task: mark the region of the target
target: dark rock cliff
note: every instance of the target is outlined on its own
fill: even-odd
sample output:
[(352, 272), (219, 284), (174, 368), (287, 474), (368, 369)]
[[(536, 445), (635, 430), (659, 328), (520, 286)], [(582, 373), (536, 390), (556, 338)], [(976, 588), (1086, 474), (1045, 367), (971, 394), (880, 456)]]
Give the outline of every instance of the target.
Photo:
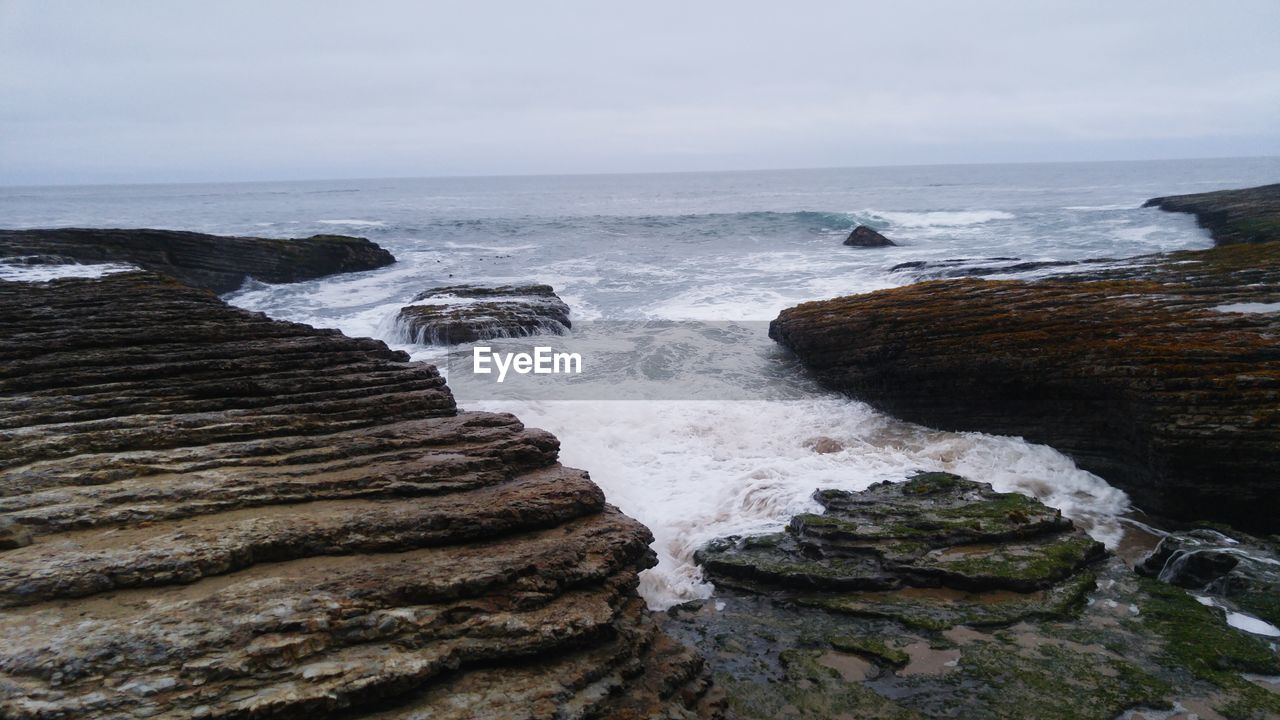
[(211, 294), (151, 274), (127, 272), (102, 279), (0, 284), (0, 532), (0, 715), (9, 718), (237, 717), (522, 718), (680, 718), (716, 714), (700, 658), (659, 631), (636, 593), (637, 573), (653, 564), (648, 530), (609, 505), (586, 473), (557, 464), (557, 440), (504, 414), (459, 412), (440, 374), (373, 340), (352, 338), (231, 308)]
[(1280, 239), (1280, 183), (1252, 188), (1153, 198), (1147, 201), (1143, 207), (1158, 207), (1166, 211), (1191, 213), (1195, 215), (1199, 224), (1209, 230), (1218, 245), (1267, 242)]
[(194, 232), (150, 229), (102, 229), (63, 228), (27, 230), (0, 230), (0, 256), (55, 256), (83, 263), (117, 262), (130, 264), (173, 277), (187, 284), (223, 293), (237, 289), (248, 276), (267, 283), (295, 282), (337, 273), (372, 269), (391, 264), (396, 260), (389, 252), (366, 239), (339, 235), (320, 235), (299, 239), (280, 239), (208, 235)]
[(1072, 456), (1078, 464), (1128, 491), (1138, 506), (1150, 512), (1189, 519), (1215, 519), (1274, 532), (1280, 508), (1280, 312), (1245, 312), (1280, 303), (1280, 243), (1263, 243), (1137, 259), (1125, 268), (1032, 282), (965, 279), (926, 282), (900, 288), (806, 304), (783, 311), (771, 325), (770, 336), (794, 351), (821, 381), (905, 419), (940, 428), (1017, 435), (1054, 446)]

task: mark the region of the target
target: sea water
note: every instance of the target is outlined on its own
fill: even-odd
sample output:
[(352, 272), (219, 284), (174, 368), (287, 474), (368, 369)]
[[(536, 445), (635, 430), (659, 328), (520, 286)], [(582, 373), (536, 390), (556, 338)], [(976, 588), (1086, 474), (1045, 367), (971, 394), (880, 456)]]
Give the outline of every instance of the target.
[[(818, 488), (862, 489), (875, 482), (900, 480), (915, 470), (946, 470), (1043, 499), (1110, 545), (1122, 534), (1117, 518), (1130, 509), (1128, 497), (1052, 449), (1008, 437), (937, 431), (895, 420), (854, 399), (822, 389), (765, 334), (765, 322), (799, 302), (898, 286), (917, 277), (893, 267), (903, 263), (961, 258), (1017, 258), (1021, 261), (1103, 258), (1209, 247), (1211, 241), (1190, 216), (1139, 207), (1148, 197), (1263, 184), (1280, 180), (1280, 159), (1148, 162), (875, 168), (678, 174), (357, 180), (270, 183), (0, 188), (0, 227), (153, 227), (276, 237), (337, 233), (365, 236), (393, 252), (399, 261), (387, 268), (287, 285), (248, 284), (226, 297), (231, 303), (279, 318), (386, 340), (421, 360), (442, 362), (444, 350), (406, 342), (393, 323), (397, 310), (426, 288), (459, 283), (549, 283), (569, 305), (587, 347), (608, 347), (616, 361), (583, 370), (596, 382), (622, 386), (638, 374), (689, 390), (676, 399), (500, 397), (454, 378), (451, 383), (462, 408), (511, 412), (561, 438), (563, 463), (588, 470), (613, 504), (652, 528), (659, 565), (642, 576), (641, 592), (655, 609), (712, 593), (691, 558), (698, 546), (719, 535), (776, 531), (795, 513), (818, 510), (810, 495)], [(709, 370), (681, 348), (698, 346), (654, 334), (648, 321), (686, 321), (685, 331), (725, 346), (727, 359)], [(842, 238), (860, 222), (871, 225), (900, 244), (898, 248), (844, 248)], [(36, 266), (5, 269), (6, 279), (44, 280), (57, 272)], [(842, 450), (817, 454), (815, 439), (832, 438)]]

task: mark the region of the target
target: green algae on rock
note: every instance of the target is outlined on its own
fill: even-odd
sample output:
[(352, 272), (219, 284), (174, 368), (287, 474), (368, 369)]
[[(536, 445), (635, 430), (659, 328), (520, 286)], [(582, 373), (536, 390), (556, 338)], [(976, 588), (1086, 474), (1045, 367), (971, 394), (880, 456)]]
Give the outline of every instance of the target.
[[(921, 473), (902, 483), (879, 483), (859, 493), (822, 490), (814, 496), (828, 511), (824, 514), (803, 514), (793, 518), (786, 532), (758, 537), (720, 539), (709, 544), (694, 556), (709, 577), (719, 584), (765, 589), (778, 588), (803, 591), (859, 592), (847, 605), (865, 604), (868, 597), (891, 597), (876, 594), (912, 588), (948, 588), (975, 594), (969, 601), (982, 604), (981, 593), (996, 591), (1032, 592), (1046, 590), (1077, 575), (1080, 570), (1103, 555), (1103, 547), (1080, 532), (1057, 511), (1021, 494), (997, 493), (988, 486), (945, 473)], [(825, 594), (826, 601), (806, 600), (835, 608), (844, 604)], [(1037, 612), (1029, 603), (1025, 612)]]
[[(1201, 604), (1183, 590), (1136, 575), (1118, 556), (1106, 554), (1053, 510), (1032, 499), (995, 493), (989, 486), (944, 473), (922, 473), (903, 483), (876, 485), (860, 493), (823, 490), (815, 495), (828, 512), (798, 516), (784, 533), (713, 541), (698, 554), (707, 576), (718, 584), (717, 600), (673, 608), (662, 622), (667, 631), (702, 649), (717, 683), (726, 690), (731, 710), (745, 720), (784, 717), (964, 718), (1113, 720), (1131, 710), (1168, 714), (1178, 703), (1203, 715), (1260, 720), (1280, 713), (1280, 696), (1248, 679), (1243, 673), (1280, 674), (1280, 653), (1270, 643), (1228, 625), (1221, 611)], [(966, 565), (961, 572), (941, 572), (927, 561), (942, 554)], [(1037, 548), (1042, 566), (1029, 566), (1023, 554), (1027, 545)], [(1017, 590), (1000, 583), (1024, 575)]]

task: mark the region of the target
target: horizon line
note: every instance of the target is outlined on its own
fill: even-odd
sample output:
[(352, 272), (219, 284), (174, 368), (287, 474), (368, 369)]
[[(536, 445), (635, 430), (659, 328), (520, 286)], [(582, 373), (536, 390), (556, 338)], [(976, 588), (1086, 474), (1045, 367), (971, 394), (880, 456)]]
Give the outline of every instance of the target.
[(746, 169), (691, 170), (503, 173), (321, 177), (300, 177), (245, 180), (197, 180), (122, 182), (77, 182), (30, 184), (12, 184), (0, 182), (0, 190), (21, 189), (117, 187), (254, 184), (313, 183), (359, 181), (449, 180), (523, 178), (607, 177), (678, 175), (744, 174), (768, 172), (797, 172), (831, 170), (919, 168), (942, 167), (976, 167), (1042, 165), (1129, 164), (1221, 160), (1265, 160), (1280, 159), (1280, 155), (1265, 154), (1241, 156), (1199, 156), (1133, 159), (1079, 160), (1040, 160), (985, 162), (952, 162), (752, 168)]

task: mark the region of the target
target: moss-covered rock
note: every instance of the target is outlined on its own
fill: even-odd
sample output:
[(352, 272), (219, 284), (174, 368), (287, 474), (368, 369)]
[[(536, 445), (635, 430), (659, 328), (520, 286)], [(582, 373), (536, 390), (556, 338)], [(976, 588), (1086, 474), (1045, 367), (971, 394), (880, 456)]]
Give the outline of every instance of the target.
[[(858, 493), (822, 489), (814, 496), (828, 511), (824, 514), (803, 514), (793, 518), (785, 533), (714, 540), (695, 555), (705, 572), (720, 584), (760, 589), (844, 591), (896, 591), (905, 588), (950, 588), (971, 593), (1002, 590), (1030, 593), (1054, 588), (1103, 555), (1103, 547), (1080, 532), (1057, 511), (1021, 494), (995, 492), (990, 486), (945, 473), (920, 473), (901, 483), (880, 483)], [(804, 601), (834, 607), (877, 607), (898, 604), (889, 595), (882, 601), (859, 595), (806, 597)], [(1038, 595), (1027, 602), (970, 601), (975, 607), (1000, 606), (1004, 610), (989, 617), (1007, 617), (1012, 608), (1044, 604)]]
[[(1029, 498), (994, 493), (989, 486), (944, 473), (928, 473), (902, 483), (878, 485), (860, 493), (821, 491), (816, 496), (828, 512), (798, 516), (783, 533), (713, 542), (700, 553), (707, 575), (720, 585), (716, 601), (674, 611), (664, 623), (668, 631), (701, 648), (738, 716), (747, 720), (781, 717), (1047, 718), (1113, 720), (1131, 709), (1166, 713), (1178, 703), (1204, 715), (1255, 720), (1280, 716), (1280, 695), (1250, 677), (1280, 674), (1280, 656), (1271, 642), (1229, 626), (1222, 610), (1202, 605), (1184, 589), (1139, 576), (1118, 557), (1107, 554), (1054, 511)], [(858, 578), (897, 582), (889, 589), (847, 589), (838, 585)]]

